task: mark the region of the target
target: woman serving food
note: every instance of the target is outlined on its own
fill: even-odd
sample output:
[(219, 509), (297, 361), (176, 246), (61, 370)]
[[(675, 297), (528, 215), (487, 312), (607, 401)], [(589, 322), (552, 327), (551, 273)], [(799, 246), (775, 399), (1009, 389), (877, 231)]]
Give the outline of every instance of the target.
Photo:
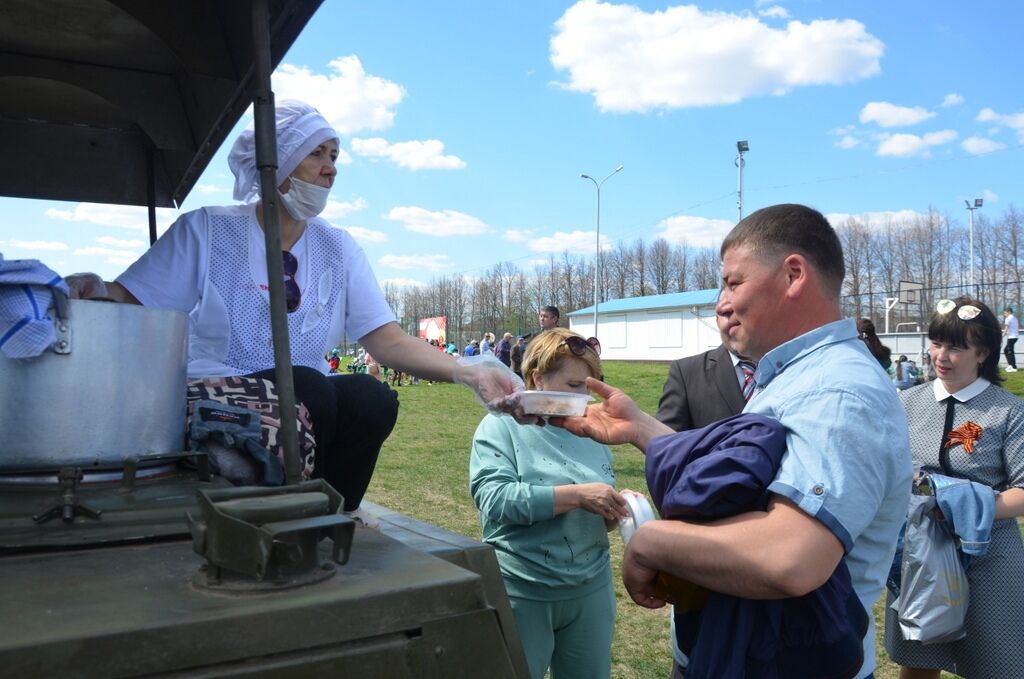
[[(393, 390), (369, 375), (327, 377), (324, 355), (344, 338), (357, 341), (381, 363), (434, 381), (457, 381), (471, 387), (486, 404), (521, 389), (521, 381), (496, 360), (484, 365), (461, 365), (400, 329), (364, 254), (350, 234), (320, 218), (336, 178), (340, 136), (316, 109), (300, 101), (281, 101), (276, 107), (278, 195), (274, 201), (280, 225), (285, 294), (296, 398), (309, 408), (316, 440), (316, 472), (343, 494), (345, 512), (356, 512), (370, 481), (380, 449), (397, 419), (398, 400)], [(244, 204), (204, 208), (183, 214), (141, 258), (114, 282), (105, 283), (92, 273), (67, 277), (73, 297), (105, 297), (121, 302), (178, 310), (190, 314), (188, 377), (248, 376), (275, 381), (265, 242), (253, 129), (247, 129), (235, 140), (228, 161), (235, 178), (234, 197)], [(372, 524), (372, 518), (356, 513), (355, 517)]]

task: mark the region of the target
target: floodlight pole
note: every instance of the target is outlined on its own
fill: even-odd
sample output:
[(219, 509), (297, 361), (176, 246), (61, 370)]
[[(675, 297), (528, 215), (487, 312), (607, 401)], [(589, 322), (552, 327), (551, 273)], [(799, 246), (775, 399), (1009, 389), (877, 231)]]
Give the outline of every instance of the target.
[(966, 200), (964, 201), (969, 214), (969, 250), (970, 264), (969, 268), (970, 276), (970, 288), (971, 294), (978, 299), (978, 294), (975, 285), (975, 267), (974, 252), (973, 229), (973, 214), (975, 210), (980, 209), (983, 205), (983, 199), (977, 198), (972, 205), (970, 201)]
[(599, 298), (598, 293), (599, 289), (600, 267), (600, 194), (603, 183), (623, 169), (624, 165), (619, 165), (615, 170), (599, 182), (589, 175), (585, 173), (580, 173), (580, 178), (588, 179), (593, 182), (596, 188), (597, 201), (596, 204), (596, 232), (595, 265), (593, 291), (594, 303), (594, 323), (593, 336), (597, 338), (598, 332), (598, 312)]
[(738, 221), (743, 220), (743, 209), (742, 188), (743, 168), (745, 164), (743, 154), (750, 149), (748, 141), (744, 140), (736, 143), (738, 153), (737, 157), (734, 161), (738, 171), (737, 198)]

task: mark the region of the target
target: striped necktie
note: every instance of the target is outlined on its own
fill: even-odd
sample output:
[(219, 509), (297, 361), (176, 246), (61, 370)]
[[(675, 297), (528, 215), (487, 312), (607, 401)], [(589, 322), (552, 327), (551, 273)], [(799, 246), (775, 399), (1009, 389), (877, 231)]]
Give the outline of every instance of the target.
[(750, 361), (742, 360), (737, 363), (743, 375), (743, 383), (741, 389), (743, 397), (745, 402), (750, 400), (753, 395), (756, 384), (754, 380), (754, 376), (756, 369), (756, 364)]

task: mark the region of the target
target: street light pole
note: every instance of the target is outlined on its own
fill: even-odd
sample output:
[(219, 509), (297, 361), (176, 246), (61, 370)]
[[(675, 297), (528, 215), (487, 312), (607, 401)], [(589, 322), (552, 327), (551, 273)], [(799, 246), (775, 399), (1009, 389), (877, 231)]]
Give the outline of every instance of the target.
[(969, 250), (970, 264), (969, 268), (970, 274), (970, 288), (971, 294), (978, 298), (977, 291), (975, 285), (975, 266), (973, 236), (973, 214), (975, 210), (980, 209), (983, 205), (983, 199), (977, 197), (972, 206), (971, 202), (965, 199), (965, 204), (969, 214)]
[(624, 165), (620, 165), (607, 176), (599, 182), (589, 175), (581, 172), (580, 177), (592, 181), (596, 188), (596, 231), (595, 264), (593, 293), (594, 301), (594, 325), (593, 336), (596, 337), (598, 328), (598, 296), (601, 260), (600, 255), (600, 194), (603, 183), (623, 169)]
[(743, 217), (742, 184), (743, 170), (745, 163), (743, 156), (745, 152), (749, 151), (749, 145), (748, 141), (744, 140), (736, 143), (738, 154), (734, 162), (738, 170), (737, 203), (738, 217), (737, 221), (741, 221)]

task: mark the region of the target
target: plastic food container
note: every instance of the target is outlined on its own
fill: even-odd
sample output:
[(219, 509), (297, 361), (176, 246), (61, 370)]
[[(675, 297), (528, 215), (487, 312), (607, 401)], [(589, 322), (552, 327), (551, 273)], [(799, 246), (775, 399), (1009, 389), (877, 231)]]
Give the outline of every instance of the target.
[(568, 392), (528, 390), (520, 393), (520, 403), (525, 413), (546, 416), (580, 416), (584, 414), (587, 403), (593, 399), (592, 395)]
[[(708, 590), (682, 579), (663, 573), (659, 573), (654, 589), (659, 598), (674, 605), (678, 612), (696, 611), (702, 609), (709, 596)], [(644, 495), (624, 492), (623, 496), (626, 500), (631, 515), (619, 520), (619, 531), (625, 545), (627, 544), (639, 526), (648, 521), (657, 518), (649, 501)]]
[(656, 518), (655, 514), (651, 505), (647, 498), (643, 495), (624, 492), (623, 495), (627, 503), (630, 512), (630, 516), (619, 519), (619, 531), (624, 544), (628, 544), (630, 539), (640, 525), (648, 521)]

